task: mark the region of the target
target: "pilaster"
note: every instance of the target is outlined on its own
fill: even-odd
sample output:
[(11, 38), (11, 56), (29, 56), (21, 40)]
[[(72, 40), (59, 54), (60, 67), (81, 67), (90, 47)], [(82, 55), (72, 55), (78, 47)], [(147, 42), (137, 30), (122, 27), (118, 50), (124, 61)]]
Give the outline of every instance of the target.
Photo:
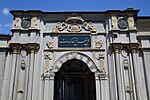
[(125, 100), (125, 91), (124, 86), (123, 73), (122, 68), (120, 62), (120, 52), (122, 48), (122, 44), (120, 43), (114, 43), (112, 44), (111, 45), (111, 49), (112, 47), (114, 54), (115, 52), (115, 63), (117, 75), (116, 78), (117, 76), (117, 82), (118, 84), (117, 83), (118, 92), (119, 100)]
[(102, 100), (102, 92), (101, 94), (102, 90), (101, 92), (101, 86), (100, 73), (96, 73), (98, 74), (95, 74), (96, 87), (96, 100)]
[(43, 87), (44, 85), (43, 89), (44, 87), (44, 91), (42, 92), (44, 92), (43, 96), (43, 100), (53, 100), (54, 99), (53, 95), (54, 97), (54, 80), (55, 74), (50, 72), (47, 72), (42, 74), (42, 78), (44, 82)]
[(131, 43), (130, 46), (130, 50), (132, 54), (133, 66), (135, 80), (136, 94), (138, 100), (149, 100), (147, 99), (146, 86), (145, 81), (141, 81), (145, 78), (144, 75), (144, 71), (142, 67), (140, 66), (139, 66), (138, 62), (139, 64), (137, 54), (138, 53), (139, 45), (138, 43)]
[(20, 48), (19, 44), (17, 43), (13, 43), (9, 45), (11, 49), (12, 57), (12, 63), (11, 76), (10, 84), (9, 93), (9, 100), (13, 100), (16, 96), (15, 91), (16, 93), (16, 87), (15, 83), (16, 71), (17, 58), (17, 54), (20, 52), (18, 52)]
[(27, 98), (28, 100), (32, 100), (33, 86), (33, 82), (34, 70), (34, 66), (35, 68), (34, 64), (35, 60), (35, 55), (37, 52), (39, 48), (39, 44), (33, 43), (29, 43), (28, 45), (30, 57), (30, 61), (29, 74), (28, 79), (29, 77), (28, 82), (28, 91)]

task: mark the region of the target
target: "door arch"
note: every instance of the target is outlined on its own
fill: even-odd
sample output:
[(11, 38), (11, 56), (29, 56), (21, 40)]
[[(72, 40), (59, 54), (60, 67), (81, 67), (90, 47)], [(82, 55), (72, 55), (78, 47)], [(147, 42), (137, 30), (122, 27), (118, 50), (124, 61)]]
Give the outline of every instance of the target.
[(96, 96), (95, 81), (95, 77), (93, 72), (91, 72), (91, 71), (87, 65), (87, 64), (80, 60), (76, 59), (71, 59), (62, 64), (61, 68), (55, 73), (54, 84), (54, 100), (96, 100)]

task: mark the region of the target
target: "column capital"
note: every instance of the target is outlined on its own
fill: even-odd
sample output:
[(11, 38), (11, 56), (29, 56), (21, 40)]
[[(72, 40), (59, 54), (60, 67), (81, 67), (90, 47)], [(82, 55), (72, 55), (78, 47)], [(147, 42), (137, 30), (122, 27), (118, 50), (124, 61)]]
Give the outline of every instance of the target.
[(55, 74), (50, 72), (46, 72), (42, 74), (41, 77), (43, 80), (54, 80)]
[(121, 50), (123, 46), (122, 47), (122, 43), (111, 43), (110, 46), (111, 50), (115, 53), (120, 53)]
[(30, 52), (30, 53), (34, 53), (38, 51), (40, 47), (41, 46), (37, 43), (28, 43), (27, 46), (28, 44), (28, 48)]
[(139, 43), (130, 43), (129, 45), (129, 49), (131, 53), (137, 53), (139, 48)]
[(19, 43), (10, 43), (9, 46), (13, 54), (15, 54), (19, 53), (19, 51), (21, 48)]

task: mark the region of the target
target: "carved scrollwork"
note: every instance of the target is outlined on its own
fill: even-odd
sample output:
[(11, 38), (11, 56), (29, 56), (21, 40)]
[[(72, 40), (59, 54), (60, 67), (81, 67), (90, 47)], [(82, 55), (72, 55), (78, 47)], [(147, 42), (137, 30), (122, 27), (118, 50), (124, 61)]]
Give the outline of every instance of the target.
[(54, 40), (48, 40), (46, 44), (49, 49), (53, 48), (54, 46)]
[(69, 17), (64, 21), (66, 22), (59, 22), (52, 30), (53, 33), (59, 33), (61, 31), (65, 30), (65, 29), (69, 32), (78, 32), (82, 31), (82, 27), (83, 28), (87, 31), (91, 31), (92, 33), (96, 33), (96, 30), (93, 26), (91, 22), (84, 22), (83, 18), (82, 17), (77, 15), (72, 15), (74, 16)]
[(95, 40), (95, 48), (101, 48), (103, 43), (102, 40)]
[(90, 32), (95, 33), (96, 31), (96, 30), (93, 26), (91, 22), (87, 23), (88, 22), (85, 22), (82, 27), (86, 30), (88, 31), (92, 31)]
[(83, 18), (82, 17), (77, 15), (78, 14), (73, 14), (72, 16), (67, 18), (66, 21), (66, 23), (70, 24), (74, 23), (83, 24), (84, 22)]
[(49, 52), (44, 52), (44, 58), (47, 59), (51, 60), (53, 58), (53, 54)]
[(60, 21), (56, 26), (56, 27), (52, 29), (52, 32), (56, 33), (62, 31), (67, 28), (67, 24), (64, 22), (60, 23)]
[(96, 58), (97, 60), (104, 59), (104, 53), (96, 53)]

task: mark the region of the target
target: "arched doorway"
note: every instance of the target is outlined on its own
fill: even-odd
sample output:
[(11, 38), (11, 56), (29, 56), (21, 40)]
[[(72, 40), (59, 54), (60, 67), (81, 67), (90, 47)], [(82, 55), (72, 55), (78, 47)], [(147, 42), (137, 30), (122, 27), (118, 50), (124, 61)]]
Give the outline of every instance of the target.
[(54, 100), (96, 100), (96, 96), (95, 81), (95, 77), (93, 72), (91, 72), (91, 71), (87, 65), (87, 64), (80, 60), (74, 59), (70, 60), (69, 60), (62, 64), (62, 65), (58, 72), (55, 73), (54, 88)]

